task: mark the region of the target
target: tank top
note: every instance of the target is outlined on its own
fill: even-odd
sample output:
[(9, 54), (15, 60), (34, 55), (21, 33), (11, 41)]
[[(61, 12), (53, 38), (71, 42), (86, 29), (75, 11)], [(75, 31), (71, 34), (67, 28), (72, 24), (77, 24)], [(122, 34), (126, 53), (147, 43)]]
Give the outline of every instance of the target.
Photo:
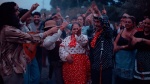
[(123, 30), (120, 35), (119, 39), (117, 43), (118, 46), (128, 45), (129, 43), (129, 42), (126, 38), (122, 37), (122, 32), (125, 30)]

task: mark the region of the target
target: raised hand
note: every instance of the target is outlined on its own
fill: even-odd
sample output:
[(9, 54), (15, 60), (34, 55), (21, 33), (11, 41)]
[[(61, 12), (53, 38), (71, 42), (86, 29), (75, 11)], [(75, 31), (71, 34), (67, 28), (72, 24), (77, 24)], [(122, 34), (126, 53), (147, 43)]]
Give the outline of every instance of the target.
[(60, 27), (61, 32), (62, 31), (67, 27), (68, 23), (69, 22), (63, 22)]
[(58, 12), (60, 12), (60, 9), (57, 5), (56, 10)]
[(40, 4), (37, 3), (33, 4), (30, 10), (32, 11), (36, 10), (36, 9), (39, 5)]
[(99, 17), (101, 16), (101, 13), (96, 4), (97, 3), (92, 3), (92, 6), (91, 6), (94, 14)]
[(56, 26), (54, 27), (53, 27), (47, 31), (46, 32), (47, 35), (50, 35), (58, 32), (58, 27)]
[(39, 5), (40, 4), (36, 3), (34, 4), (33, 4), (30, 10), (23, 15), (20, 19), (22, 22), (25, 22), (26, 20), (31, 14)]
[(89, 7), (85, 14), (81, 15), (84, 17), (85, 17), (92, 13), (92, 9), (93, 8)]
[(86, 20), (86, 22), (90, 25), (92, 25), (92, 18), (93, 20), (92, 14), (91, 14), (87, 16), (85, 20)]
[(90, 6), (87, 11), (87, 13), (90, 13), (88, 14), (92, 13), (92, 8)]
[(62, 17), (60, 13), (59, 12), (53, 16), (51, 17), (56, 20), (61, 19), (62, 19)]

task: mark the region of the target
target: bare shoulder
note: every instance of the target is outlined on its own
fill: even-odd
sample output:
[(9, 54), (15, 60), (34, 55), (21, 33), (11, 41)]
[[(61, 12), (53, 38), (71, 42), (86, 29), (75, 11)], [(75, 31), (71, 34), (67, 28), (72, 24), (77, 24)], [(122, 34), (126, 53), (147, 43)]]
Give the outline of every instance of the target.
[(134, 31), (131, 32), (131, 36), (132, 36), (137, 32), (138, 32), (136, 28), (132, 30)]

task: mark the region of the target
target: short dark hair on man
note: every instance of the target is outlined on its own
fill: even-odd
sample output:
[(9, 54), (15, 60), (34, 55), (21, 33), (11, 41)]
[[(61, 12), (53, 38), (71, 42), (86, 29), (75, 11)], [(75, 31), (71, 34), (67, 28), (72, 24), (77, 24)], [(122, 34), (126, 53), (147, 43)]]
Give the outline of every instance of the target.
[(41, 16), (40, 12), (34, 12), (32, 15), (32, 16), (37, 15)]

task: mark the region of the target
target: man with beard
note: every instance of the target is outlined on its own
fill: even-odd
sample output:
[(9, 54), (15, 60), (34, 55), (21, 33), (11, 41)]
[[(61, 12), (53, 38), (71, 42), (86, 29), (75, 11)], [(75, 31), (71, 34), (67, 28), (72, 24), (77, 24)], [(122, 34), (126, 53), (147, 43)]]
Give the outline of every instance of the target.
[(92, 84), (112, 84), (112, 70), (113, 64), (112, 60), (113, 52), (113, 42), (112, 44), (113, 33), (112, 29), (110, 27), (108, 20), (104, 19), (102, 15), (101, 14), (101, 13), (95, 3), (92, 8), (94, 12), (93, 16), (94, 22), (94, 27), (95, 31), (93, 35), (92, 39), (89, 40), (90, 46), (90, 54), (91, 70), (91, 76)]
[[(49, 35), (57, 32), (58, 30), (58, 28), (56, 27), (51, 28), (51, 29), (44, 32), (44, 33), (30, 34), (22, 32), (20, 29), (21, 26), (19, 21), (21, 20), (18, 18), (19, 12), (20, 14), (18, 5), (14, 2), (5, 2), (0, 5), (0, 12), (1, 10), (0, 16), (1, 20), (0, 18), (0, 74), (2, 77), (4, 81), (4, 84), (22, 84), (23, 82), (23, 74), (26, 70), (26, 66), (29, 61), (30, 63), (30, 60), (29, 55), (26, 54), (24, 50), (22, 45), (25, 43), (38, 43), (36, 44), (42, 43), (44, 38)], [(33, 4), (35, 5), (31, 8), (30, 12), (33, 11), (38, 4)]]
[(41, 14), (38, 12), (34, 12), (32, 16), (33, 16), (33, 23), (30, 24), (32, 28), (32, 31), (35, 32), (40, 32), (39, 27), (41, 23)]
[[(36, 32), (44, 32), (40, 29), (41, 21), (41, 14), (38, 12), (34, 12), (32, 16), (33, 18), (33, 22), (29, 25), (31, 26), (31, 30), (30, 31), (38, 33)], [(42, 54), (43, 48), (41, 46), (37, 46), (36, 52), (36, 56), (35, 56), (38, 63), (39, 69), (41, 74), (42, 68)]]
[[(39, 68), (36, 57), (32, 57), (30, 54), (31, 62), (27, 64), (26, 71), (24, 74), (24, 82), (22, 83), (27, 84), (31, 84), (29, 83), (34, 84), (39, 84), (40, 80), (40, 73)], [(28, 16), (25, 20), (25, 22), (26, 23), (22, 24), (21, 30), (24, 32), (29, 33), (33, 31), (31, 25), (30, 27), (31, 19), (32, 11), (31, 14), (30, 12)], [(20, 12), (19, 16), (21, 20), (21, 22), (23, 22), (22, 18), (30, 11), (27, 9), (22, 9)], [(38, 3), (37, 6), (39, 6)], [(29, 45), (32, 46), (32, 45), (33, 44)], [(34, 44), (33, 45), (34, 47)]]

